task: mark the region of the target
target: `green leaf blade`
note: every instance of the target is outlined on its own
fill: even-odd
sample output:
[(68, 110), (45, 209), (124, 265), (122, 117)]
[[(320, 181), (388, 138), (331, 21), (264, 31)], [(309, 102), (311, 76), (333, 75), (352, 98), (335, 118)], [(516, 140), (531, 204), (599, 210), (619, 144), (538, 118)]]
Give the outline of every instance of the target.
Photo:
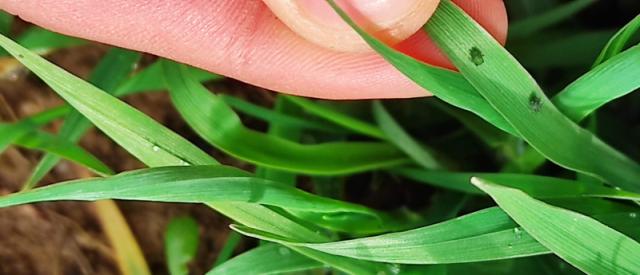
[[(108, 92), (115, 90), (120, 83), (129, 75), (140, 58), (140, 54), (122, 49), (115, 48), (110, 50), (97, 66), (90, 77), (90, 82), (99, 88)], [(76, 143), (85, 133), (91, 126), (90, 122), (80, 113), (76, 111), (71, 111), (66, 118), (64, 123), (58, 134), (61, 138), (67, 139), (71, 142)], [(50, 154), (46, 154), (38, 164), (25, 184), (23, 190), (31, 189), (34, 186), (59, 162), (59, 158)]]
[(32, 149), (40, 150), (51, 154), (57, 158), (64, 158), (72, 161), (90, 169), (100, 175), (110, 175), (114, 173), (108, 166), (91, 154), (82, 148), (64, 139), (52, 135), (45, 132), (35, 131), (26, 134), (14, 141), (16, 145)]
[(524, 20), (515, 22), (509, 26), (510, 38), (517, 38), (527, 36), (570, 18), (581, 11), (595, 3), (597, 0), (575, 0), (553, 9), (542, 14), (525, 19)]
[(174, 103), (185, 119), (198, 133), (210, 143), (231, 155), (258, 165), (292, 172), (317, 175), (331, 175), (353, 173), (379, 168), (396, 166), (407, 163), (408, 159), (394, 147), (388, 144), (372, 142), (336, 142), (312, 145), (305, 145), (262, 133), (246, 128), (232, 109), (220, 98), (212, 94), (199, 83), (190, 78), (184, 66), (173, 64), (167, 62), (165, 68), (165, 76), (171, 88), (170, 93)]
[(10, 32), (13, 24), (14, 18), (14, 16), (2, 11), (0, 11), (0, 34), (5, 35), (9, 35)]
[(264, 275), (271, 274), (281, 274), (291, 272), (299, 272), (323, 267), (322, 263), (310, 259), (302, 255), (283, 246), (275, 244), (267, 244), (251, 250), (240, 255), (211, 270), (207, 274), (211, 275), (224, 274), (260, 274)]
[(301, 97), (289, 96), (282, 96), (287, 100), (301, 107), (306, 111), (342, 127), (351, 131), (375, 138), (385, 140), (386, 136), (379, 128), (372, 124), (339, 112), (333, 109), (317, 104), (310, 100)]
[[(164, 165), (168, 162), (202, 164), (211, 164), (214, 160), (186, 140), (151, 119), (139, 111), (129, 107), (124, 103), (73, 75), (58, 68), (54, 65), (22, 47), (3, 36), (0, 36), (0, 45), (23, 62), (30, 70), (39, 76), (56, 91), (70, 104), (117, 142), (124, 146), (135, 156), (149, 160), (149, 166)], [(108, 109), (102, 108), (106, 105), (113, 106)], [(87, 96), (88, 92), (92, 96)], [(66, 81), (70, 79), (74, 81)]]
[(374, 116), (378, 124), (391, 143), (395, 144), (399, 148), (405, 152), (409, 156), (418, 164), (423, 167), (429, 169), (442, 169), (442, 166), (429, 151), (410, 136), (396, 121), (380, 102), (378, 101), (373, 103), (373, 110)]
[(553, 98), (552, 102), (559, 108), (567, 111), (563, 112), (570, 118), (575, 121), (580, 121), (599, 108), (609, 102), (626, 95), (640, 88), (640, 52), (640, 46), (635, 46), (628, 50), (612, 57), (590, 71), (569, 85)]
[(198, 249), (199, 241), (199, 225), (193, 218), (187, 217), (179, 217), (171, 220), (166, 229), (164, 243), (165, 243), (166, 263), (167, 261), (169, 271), (171, 275), (185, 275), (189, 274), (188, 264), (195, 258)]
[(544, 94), (539, 86), (520, 64), (493, 38), (458, 7), (449, 1), (445, 0), (426, 26), (430, 34), (466, 78), (529, 144), (552, 161), (566, 168), (594, 176), (631, 191), (640, 191), (640, 184), (633, 179), (640, 178), (640, 165), (603, 142), (588, 131), (578, 126), (561, 113)]
[(112, 177), (72, 181), (40, 188), (0, 198), (0, 207), (36, 202), (59, 200), (87, 200), (91, 201), (105, 199), (145, 200), (150, 201), (173, 202), (208, 203), (219, 202), (245, 202), (277, 206), (296, 210), (323, 213), (334, 213), (349, 212), (377, 218), (376, 212), (365, 207), (357, 205), (313, 195), (294, 188), (282, 185), (266, 180), (252, 177), (247, 173), (238, 169), (221, 166), (186, 166), (178, 167), (153, 168), (123, 173)]
[(523, 232), (514, 235), (515, 230), (519, 230), (504, 212), (496, 208), (491, 208), (455, 219), (434, 225), (412, 230), (364, 238), (327, 243), (301, 243), (266, 232), (242, 226), (232, 227), (241, 233), (246, 235), (289, 245), (305, 247), (331, 254), (364, 260), (389, 263), (412, 264), (439, 264), (473, 262), (514, 258), (549, 253), (547, 249)]
[(640, 15), (638, 15), (627, 24), (612, 37), (602, 51), (596, 60), (594, 65), (598, 65), (602, 63), (616, 55), (622, 51), (627, 43), (629, 43), (633, 37), (640, 29)]
[(634, 201), (640, 200), (640, 194), (619, 190), (602, 185), (581, 181), (535, 175), (523, 174), (497, 173), (465, 173), (457, 172), (435, 171), (407, 168), (393, 170), (393, 171), (414, 180), (457, 191), (473, 194), (485, 194), (482, 191), (469, 184), (471, 178), (476, 177), (486, 179), (504, 186), (515, 188), (523, 191), (534, 198), (543, 199), (580, 198), (592, 197), (593, 198), (607, 198)]
[(551, 206), (531, 198), (521, 191), (496, 185), (479, 178), (475, 178), (471, 181), (479, 188), (491, 195), (498, 204), (502, 208), (533, 237), (559, 256), (586, 273), (595, 274), (633, 274), (640, 271), (640, 244), (626, 236), (587, 216), (563, 209)]

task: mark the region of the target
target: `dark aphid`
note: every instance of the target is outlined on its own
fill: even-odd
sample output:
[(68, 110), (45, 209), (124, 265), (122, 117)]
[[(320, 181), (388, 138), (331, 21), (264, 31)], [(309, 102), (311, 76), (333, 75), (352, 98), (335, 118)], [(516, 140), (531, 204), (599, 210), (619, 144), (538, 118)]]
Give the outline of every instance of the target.
[(531, 109), (532, 110), (535, 112), (539, 112), (541, 110), (543, 103), (542, 99), (535, 93), (537, 92), (532, 92), (529, 97), (529, 102), (528, 102)]
[(482, 65), (484, 62), (484, 55), (480, 49), (476, 47), (472, 47), (470, 50), (469, 54), (470, 56), (470, 60), (477, 66)]

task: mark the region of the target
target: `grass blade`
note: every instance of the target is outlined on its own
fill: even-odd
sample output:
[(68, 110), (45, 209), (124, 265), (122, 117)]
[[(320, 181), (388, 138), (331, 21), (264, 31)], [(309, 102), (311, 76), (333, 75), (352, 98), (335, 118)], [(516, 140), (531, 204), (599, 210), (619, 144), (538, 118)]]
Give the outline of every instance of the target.
[[(150, 166), (165, 165), (169, 162), (195, 164), (209, 164), (214, 160), (193, 145), (168, 129), (154, 121), (145, 115), (88, 83), (61, 69), (3, 36), (0, 36), (0, 45), (21, 61), (33, 72), (39, 76), (72, 106), (82, 113), (95, 125), (101, 128), (104, 132), (138, 158), (148, 159)], [(104, 106), (111, 106), (105, 110)]]
[(33, 127), (26, 122), (22, 121), (14, 124), (0, 124), (0, 153), (5, 151), (7, 147), (14, 143), (18, 139), (33, 130)]
[[(163, 78), (162, 61), (157, 61), (123, 82), (113, 94), (117, 96), (121, 96), (151, 91), (167, 90), (168, 88), (164, 81), (157, 81)], [(200, 82), (215, 81), (223, 79), (224, 77), (189, 66), (190, 74), (196, 81)]]
[[(430, 34), (446, 53), (478, 90), (465, 86), (469, 83), (461, 80), (459, 75), (429, 66), (394, 50), (370, 36), (356, 26), (348, 16), (330, 1), (345, 20), (377, 51), (399, 70), (420, 85), (450, 104), (472, 111), (504, 130), (509, 131), (510, 127), (506, 127), (500, 119), (496, 119), (494, 112), (499, 112), (498, 116), (502, 119), (508, 118), (508, 124), (517, 129), (516, 135), (521, 136), (546, 157), (564, 167), (594, 176), (631, 191), (640, 190), (640, 186), (633, 179), (640, 177), (640, 166), (603, 142), (562, 115), (546, 97), (527, 72), (485, 31), (449, 0), (441, 2), (439, 8), (426, 26)], [(490, 102), (479, 100), (473, 102), (467, 101), (474, 96), (479, 96), (478, 92)], [(555, 150), (558, 148), (569, 148), (569, 150)]]
[(290, 247), (294, 250), (310, 257), (318, 261), (326, 263), (332, 263), (332, 267), (339, 270), (348, 270), (348, 273), (356, 275), (361, 274), (386, 274), (391, 273), (391, 266), (384, 264), (366, 261), (351, 259), (317, 251), (312, 249), (300, 247)]
[(491, 148), (498, 148), (504, 145), (509, 140), (510, 136), (487, 122), (467, 111), (450, 106), (440, 101), (434, 101), (429, 102), (435, 107), (455, 118)]
[(86, 167), (100, 175), (108, 175), (113, 173), (109, 167), (94, 156), (82, 148), (65, 140), (44, 132), (36, 130), (40, 125), (45, 123), (50, 119), (60, 115), (55, 112), (43, 112), (42, 114), (30, 117), (13, 124), (0, 124), (0, 152), (4, 151), (11, 143), (25, 148), (37, 150), (52, 154), (57, 157), (69, 160)]
[(114, 201), (99, 201), (95, 203), (97, 215), (103, 228), (113, 247), (119, 268), (123, 275), (150, 275), (151, 273), (143, 254), (134, 236), (117, 206)]
[(236, 97), (222, 94), (224, 95), (220, 95), (223, 101), (233, 108), (241, 112), (252, 116), (255, 118), (269, 122), (269, 124), (280, 124), (286, 127), (291, 127), (325, 132), (336, 133), (344, 132), (344, 131), (326, 123), (323, 123), (306, 119), (300, 118), (282, 113), (260, 106), (254, 104)]
[(431, 153), (430, 150), (424, 147), (415, 140), (402, 128), (385, 108), (380, 101), (375, 101), (373, 104), (373, 114), (380, 128), (388, 138), (388, 140), (402, 150), (418, 164), (423, 167), (429, 169), (441, 169), (442, 166)]
[[(58, 49), (78, 46), (86, 43), (87, 41), (76, 38), (67, 36), (54, 32), (38, 27), (31, 27), (22, 33), (16, 40), (17, 43), (37, 54), (44, 55)], [(0, 56), (7, 55), (7, 52), (0, 50)]]
[(66, 140), (45, 132), (35, 131), (24, 135), (14, 140), (15, 144), (22, 147), (39, 150), (53, 155), (57, 158), (63, 158), (74, 162), (88, 168), (99, 175), (110, 175), (114, 173), (109, 167), (94, 156), (82, 148)]
[(222, 166), (188, 166), (184, 167), (175, 167), (153, 168), (124, 173), (111, 177), (72, 181), (48, 186), (0, 198), (0, 207), (6, 207), (16, 205), (36, 202), (60, 200), (79, 200), (90, 201), (106, 199), (140, 200), (170, 202), (203, 203), (210, 203), (223, 201), (256, 203), (277, 206), (294, 210), (324, 213), (354, 213), (377, 218), (376, 212), (365, 207), (340, 201), (313, 195), (292, 187), (289, 187), (266, 180), (252, 177), (246, 172), (233, 168)]
[(241, 235), (234, 231), (231, 231), (227, 237), (227, 239), (223, 247), (219, 252), (213, 267), (216, 267), (220, 265), (229, 260), (237, 246), (239, 245), (242, 239), (242, 235)]
[(592, 5), (597, 0), (575, 0), (555, 8), (542, 14), (519, 21), (515, 22), (509, 26), (509, 38), (515, 38), (524, 37), (554, 25), (570, 18), (581, 11)]
[(11, 30), (13, 24), (14, 18), (14, 16), (5, 12), (1, 11), (0, 12), (0, 34), (8, 36)]
[(419, 85), (425, 88), (435, 96), (452, 105), (471, 112), (481, 117), (495, 126), (505, 131), (514, 135), (518, 135), (511, 125), (484, 99), (466, 79), (456, 72), (432, 66), (416, 60), (415, 59), (397, 51), (371, 36), (358, 26), (335, 4), (333, 0), (327, 0), (347, 23), (375, 50), (405, 75)]
[[(615, 34), (615, 30), (579, 31), (568, 32), (549, 30), (510, 44), (510, 49), (523, 65), (528, 69), (543, 70), (550, 70), (555, 68), (559, 68), (571, 70), (583, 70), (592, 66), (594, 61), (611, 36)], [(545, 41), (545, 43), (539, 43), (539, 41)], [(580, 48), (575, 46), (580, 44)]]
[[(360, 259), (394, 263), (417, 264), (436, 264), (460, 262), (469, 262), (512, 257), (542, 253), (546, 253), (544, 247), (538, 245), (530, 238), (516, 240), (513, 236), (513, 223), (504, 212), (496, 208), (483, 210), (457, 219), (430, 226), (407, 231), (351, 240), (329, 243), (294, 243), (274, 235), (234, 225), (235, 230), (247, 235), (273, 241), (302, 246), (333, 254)], [(507, 242), (513, 245), (511, 249), (507, 249)]]
[[(405, 264), (440, 264), (463, 263), (516, 258), (550, 253), (550, 250), (538, 242), (524, 230), (513, 222), (506, 213), (496, 207), (483, 210), (438, 224), (412, 230), (357, 239), (326, 243), (307, 243), (297, 242), (266, 232), (242, 226), (232, 226), (233, 229), (245, 235), (293, 246), (309, 248), (331, 254), (352, 258), (379, 262)], [(622, 216), (618, 213), (598, 215), (598, 218), (606, 221), (618, 227), (624, 227), (626, 231), (632, 231), (639, 225), (638, 221), (629, 218), (629, 212)]]
[(575, 121), (580, 121), (599, 108), (609, 102), (626, 95), (640, 88), (640, 61), (640, 46), (636, 46), (610, 58), (575, 81), (553, 98), (552, 102), (559, 108), (567, 111), (563, 112), (571, 119)]
[(66, 114), (66, 111), (59, 108), (55, 108), (23, 119), (13, 124), (8, 124), (0, 123), (0, 153), (1, 153), (18, 138), (28, 133), (36, 130), (40, 127)]
[(57, 49), (78, 46), (86, 43), (86, 41), (84, 40), (64, 35), (38, 27), (33, 27), (27, 30), (16, 39), (19, 44), (28, 49), (36, 53), (41, 55), (49, 53), (52, 51)]
[(292, 272), (298, 272), (320, 268), (324, 267), (320, 262), (312, 260), (283, 246), (275, 244), (267, 244), (251, 250), (240, 255), (226, 262), (220, 266), (215, 268), (207, 273), (208, 275), (227, 274), (233, 275), (236, 274), (254, 274), (258, 275), (281, 274)]
[[(220, 212), (243, 224), (247, 225), (254, 224), (260, 226), (260, 230), (273, 233), (278, 232), (285, 233), (277, 235), (286, 236), (298, 240), (311, 240), (319, 242), (327, 241), (328, 238), (311, 230), (300, 223), (296, 222), (279, 212), (267, 208), (257, 209), (253, 205), (234, 203), (227, 203), (223, 204), (208, 204)], [(317, 261), (322, 262), (348, 274), (376, 274), (381, 271), (387, 271), (386, 265), (370, 262), (361, 261), (347, 258), (334, 256), (303, 247), (289, 246), (289, 248), (297, 252)], [(258, 227), (251, 226), (253, 229)]]
[(231, 155), (258, 165), (291, 172), (321, 175), (330, 175), (350, 173), (385, 167), (391, 167), (406, 163), (408, 160), (394, 147), (384, 143), (356, 142), (341, 142), (312, 145), (304, 145), (248, 129), (243, 126), (238, 116), (218, 97), (212, 94), (199, 83), (190, 78), (185, 66), (167, 62), (165, 68), (165, 76), (170, 87), (170, 93), (174, 103), (187, 122), (204, 138), (212, 144)]
[(546, 249), (524, 233), (518, 238), (514, 237), (514, 227), (518, 228), (504, 212), (496, 208), (490, 208), (449, 221), (430, 226), (402, 232), (386, 234), (378, 236), (328, 243), (304, 243), (294, 242), (278, 236), (257, 230), (240, 226), (232, 227), (243, 234), (254, 237), (290, 245), (301, 246), (332, 254), (359, 259), (391, 263), (410, 264), (440, 264), (470, 262), (503, 259), (549, 253)]
[(479, 188), (491, 195), (501, 208), (506, 212), (531, 235), (537, 240), (556, 254), (579, 269), (589, 274), (633, 274), (640, 271), (640, 244), (628, 237), (587, 216), (563, 209), (551, 206), (530, 197), (518, 190), (500, 186), (479, 178), (475, 178), (471, 181)]
[(640, 29), (640, 15), (638, 15), (627, 24), (611, 38), (598, 57), (595, 62), (596, 66), (600, 64), (611, 58), (621, 52), (627, 44), (631, 41), (633, 37)]
[(632, 92), (640, 87), (637, 76), (640, 70), (638, 63), (640, 46), (636, 46), (626, 51), (614, 60), (609, 60), (619, 55), (632, 38), (640, 29), (640, 15), (638, 15), (613, 36), (601, 52), (594, 64), (594, 69), (587, 73), (571, 84), (552, 99), (555, 105), (568, 111), (564, 113), (576, 121), (580, 121), (596, 109), (613, 100)]
[[(123, 80), (129, 75), (140, 58), (140, 54), (118, 48), (114, 48), (107, 53), (94, 70), (89, 80), (94, 85), (98, 88), (108, 92), (114, 91)], [(58, 134), (60, 138), (68, 140), (73, 143), (77, 143), (80, 139), (92, 125), (82, 114), (74, 110), (69, 113)], [(58, 163), (60, 159), (54, 155), (46, 154), (38, 164), (27, 181), (24, 185), (23, 190), (28, 190), (32, 188)]]
[[(302, 135), (302, 129), (290, 124), (288, 125), (278, 121), (274, 121), (269, 124), (269, 128), (266, 132), (267, 135), (273, 136), (289, 140), (295, 142), (299, 141)], [(295, 173), (288, 172), (265, 167), (257, 167), (255, 173), (259, 177), (279, 182), (279, 183), (291, 186), (296, 186), (298, 177)], [(290, 102), (286, 101), (282, 95), (277, 95), (272, 112), (279, 114), (298, 114), (299, 110)]]
[(493, 233), (488, 233), (480, 236), (429, 244), (417, 240), (424, 237), (416, 235), (397, 240), (388, 236), (382, 235), (378, 240), (374, 237), (330, 243), (296, 243), (262, 231), (242, 226), (234, 226), (233, 228), (244, 235), (289, 245), (306, 247), (326, 253), (351, 258), (378, 262), (415, 265), (464, 263), (473, 262), (499, 260), (548, 254), (548, 250), (529, 236), (524, 234), (519, 239), (515, 241), (513, 229), (504, 230)]
[(299, 106), (305, 111), (331, 122), (344, 128), (376, 139), (386, 139), (385, 134), (377, 127), (368, 122), (355, 118), (330, 108), (323, 106), (305, 98), (293, 96), (282, 96), (287, 100)]
[(640, 194), (633, 193), (586, 182), (541, 176), (524, 174), (492, 173), (463, 173), (440, 171), (434, 171), (415, 169), (398, 169), (393, 171), (417, 181), (432, 184), (436, 186), (472, 194), (485, 194), (481, 190), (476, 188), (470, 184), (470, 179), (474, 177), (486, 179), (504, 186), (515, 188), (521, 190), (531, 196), (540, 199), (550, 199), (584, 197), (591, 197), (608, 198), (637, 201), (640, 200)]
[(462, 73), (487, 100), (520, 134), (531, 146), (552, 161), (566, 168), (590, 175), (631, 191), (640, 191), (640, 185), (635, 179), (640, 177), (640, 166), (630, 159), (603, 142), (588, 131), (578, 126), (561, 113), (544, 94), (535, 81), (507, 51), (484, 30), (459, 8), (448, 0), (441, 2), (439, 9), (430, 20), (426, 27), (432, 37)]
[(189, 274), (188, 264), (195, 258), (198, 249), (199, 239), (199, 225), (193, 218), (187, 217), (179, 217), (171, 220), (167, 227), (164, 240), (165, 246), (166, 260), (170, 275), (185, 275)]

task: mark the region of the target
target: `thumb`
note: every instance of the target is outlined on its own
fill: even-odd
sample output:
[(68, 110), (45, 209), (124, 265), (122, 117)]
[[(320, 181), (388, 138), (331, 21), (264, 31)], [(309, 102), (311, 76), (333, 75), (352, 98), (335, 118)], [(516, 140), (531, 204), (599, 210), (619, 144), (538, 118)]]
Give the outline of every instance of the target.
[[(370, 49), (363, 39), (342, 20), (326, 1), (320, 0), (263, 0), (276, 16), (291, 29), (303, 38), (320, 46), (338, 51), (353, 52), (369, 51)], [(406, 39), (418, 31), (429, 19), (437, 7), (439, 0), (336, 0), (337, 4), (349, 14), (359, 26), (377, 38), (391, 45), (396, 44)]]

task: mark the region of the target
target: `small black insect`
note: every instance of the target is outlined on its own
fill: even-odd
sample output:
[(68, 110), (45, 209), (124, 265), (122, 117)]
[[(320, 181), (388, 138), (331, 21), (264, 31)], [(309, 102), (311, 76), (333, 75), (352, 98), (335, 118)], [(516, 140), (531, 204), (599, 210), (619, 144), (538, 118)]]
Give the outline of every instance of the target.
[(541, 110), (543, 103), (542, 99), (535, 93), (537, 92), (532, 92), (529, 97), (529, 102), (528, 102), (531, 109), (532, 110), (535, 112), (539, 112)]
[(472, 47), (469, 53), (470, 57), (469, 57), (472, 62), (477, 66), (482, 65), (484, 62), (484, 55), (480, 49), (476, 47)]

